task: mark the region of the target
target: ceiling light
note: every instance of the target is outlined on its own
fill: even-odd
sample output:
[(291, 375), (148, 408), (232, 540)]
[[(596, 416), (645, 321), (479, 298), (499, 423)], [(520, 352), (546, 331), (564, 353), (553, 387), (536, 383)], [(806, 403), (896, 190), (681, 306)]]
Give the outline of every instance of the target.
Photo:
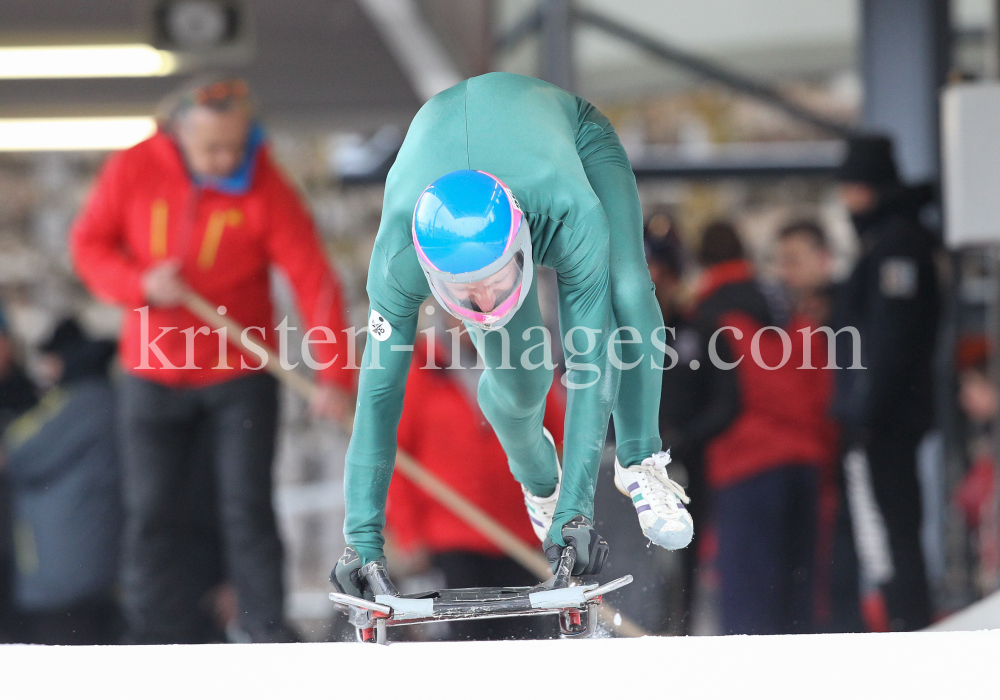
[(97, 77), (160, 76), (172, 73), (176, 67), (176, 60), (170, 52), (158, 50), (151, 46), (143, 44), (113, 45), (42, 46), (0, 47), (0, 79), (78, 78)]
[(81, 150), (118, 150), (132, 146), (153, 134), (157, 124), (152, 116), (135, 117), (42, 118), (34, 119), (0, 119), (0, 151), (58, 151)]

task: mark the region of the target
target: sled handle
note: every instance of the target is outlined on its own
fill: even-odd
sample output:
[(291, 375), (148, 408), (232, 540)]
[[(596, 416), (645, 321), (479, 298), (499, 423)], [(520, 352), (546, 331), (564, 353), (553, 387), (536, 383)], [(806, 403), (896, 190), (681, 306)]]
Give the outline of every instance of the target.
[(335, 603), (348, 606), (385, 614), (386, 615), (391, 615), (393, 609), (389, 606), (338, 592), (329, 592), (329, 599)]
[(584, 595), (585, 600), (591, 600), (632, 583), (633, 579), (632, 575), (626, 575), (586, 592)]
[(569, 586), (572, 573), (577, 557), (576, 551), (574, 545), (568, 545), (564, 547), (555, 571), (553, 575), (545, 585), (550, 588), (565, 588)]

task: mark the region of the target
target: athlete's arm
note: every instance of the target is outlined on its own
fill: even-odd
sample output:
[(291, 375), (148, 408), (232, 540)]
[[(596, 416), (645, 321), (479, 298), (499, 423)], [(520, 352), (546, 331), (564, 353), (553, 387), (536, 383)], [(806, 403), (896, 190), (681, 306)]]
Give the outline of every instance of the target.
[[(377, 559), (382, 553), (385, 503), (395, 459), (397, 430), (402, 411), (405, 388), (416, 330), (419, 306), (429, 293), (405, 277), (401, 281), (393, 272), (395, 266), (377, 242), (371, 260), (368, 282), (368, 292), (371, 302), (369, 313), (368, 336), (362, 361), (355, 421), (345, 466), (345, 518), (344, 531), (347, 544), (354, 546), (364, 563)], [(413, 254), (411, 248), (399, 255)]]

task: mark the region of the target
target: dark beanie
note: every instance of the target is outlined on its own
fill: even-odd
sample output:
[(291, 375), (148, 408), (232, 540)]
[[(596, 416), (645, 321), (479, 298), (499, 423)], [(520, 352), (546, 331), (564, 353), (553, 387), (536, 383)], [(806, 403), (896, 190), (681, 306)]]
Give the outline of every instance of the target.
[(73, 318), (66, 318), (59, 322), (50, 336), (39, 348), (40, 351), (48, 353), (63, 354), (68, 350), (87, 340), (87, 339), (80, 325)]
[(734, 260), (740, 260), (745, 259), (745, 252), (735, 227), (728, 222), (719, 220), (711, 223), (704, 229), (698, 251), (698, 260), (700, 264), (706, 267)]
[(858, 136), (850, 138), (847, 142), (847, 152), (844, 160), (836, 172), (836, 179), (840, 182), (854, 182), (877, 186), (891, 185), (898, 183), (898, 174), (894, 154), (893, 142), (885, 136)]
[(686, 260), (684, 247), (677, 232), (676, 227), (666, 212), (657, 212), (647, 221), (644, 227), (644, 247), (647, 260), (656, 262), (664, 266), (674, 275), (681, 276), (684, 271)]
[(63, 360), (63, 371), (59, 383), (64, 385), (94, 377), (107, 377), (109, 364), (115, 355), (117, 345), (114, 341), (89, 339), (79, 324), (72, 317), (63, 320), (57, 325), (52, 334), (39, 348), (40, 352), (55, 354)]

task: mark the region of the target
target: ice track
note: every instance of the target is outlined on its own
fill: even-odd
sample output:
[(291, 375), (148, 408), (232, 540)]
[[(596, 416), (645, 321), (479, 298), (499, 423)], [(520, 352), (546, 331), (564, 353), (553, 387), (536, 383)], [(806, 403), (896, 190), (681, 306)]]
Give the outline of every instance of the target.
[[(709, 637), (396, 644), (385, 647), (355, 643), (333, 644), (96, 647), (0, 646), (0, 685), (4, 699), (90, 697), (121, 699), (265, 698), (276, 700), (365, 697), (391, 700), (466, 698), (667, 698), (698, 700), (706, 698), (852, 698), (946, 698), (997, 697), (1000, 687), (996, 671), (1000, 650), (1000, 631), (776, 637)], [(574, 689), (573, 678), (583, 685)]]

